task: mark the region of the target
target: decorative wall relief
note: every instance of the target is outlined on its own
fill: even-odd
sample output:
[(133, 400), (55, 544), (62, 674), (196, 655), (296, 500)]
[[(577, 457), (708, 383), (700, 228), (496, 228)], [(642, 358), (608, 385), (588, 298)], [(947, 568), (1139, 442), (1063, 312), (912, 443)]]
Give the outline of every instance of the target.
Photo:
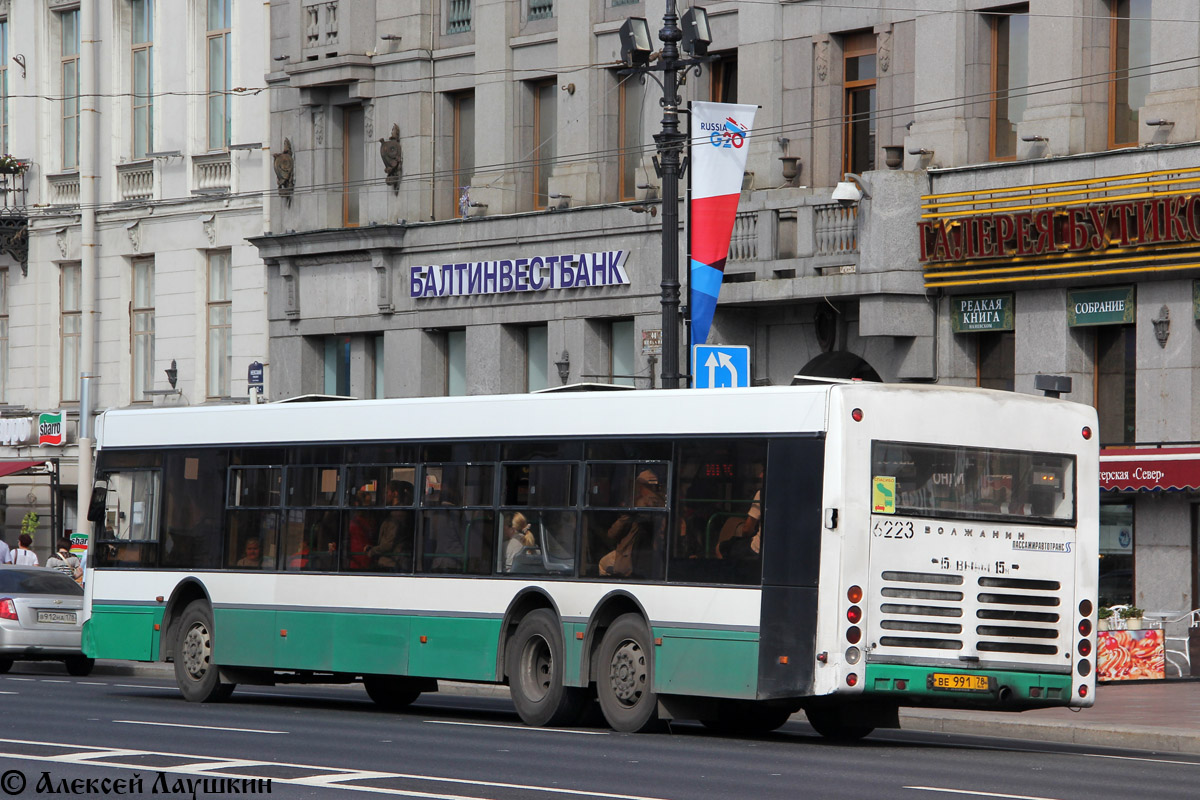
[(827, 80), (829, 72), (829, 51), (830, 45), (828, 40), (817, 41), (815, 45), (814, 67), (816, 76), (821, 83)]
[(131, 244), (134, 253), (141, 253), (141, 239), (140, 220), (127, 224), (127, 231)]
[(890, 69), (890, 60), (892, 52), (892, 41), (893, 35), (891, 31), (884, 31), (878, 34), (877, 53), (879, 68), (881, 73), (887, 73)]
[(313, 106), (312, 111), (313, 139), (316, 146), (323, 146), (324, 142), (325, 110), (323, 106)]
[(380, 139), (380, 156), (385, 168), (387, 184), (393, 188), (394, 193), (398, 193), (402, 171), (403, 161), (400, 140), (400, 132), (397, 124), (393, 124), (391, 134), (388, 139)]
[(273, 163), (279, 195), (290, 205), (294, 187), (294, 159), (292, 147), (289, 138), (285, 137), (283, 150), (278, 153), (273, 153)]

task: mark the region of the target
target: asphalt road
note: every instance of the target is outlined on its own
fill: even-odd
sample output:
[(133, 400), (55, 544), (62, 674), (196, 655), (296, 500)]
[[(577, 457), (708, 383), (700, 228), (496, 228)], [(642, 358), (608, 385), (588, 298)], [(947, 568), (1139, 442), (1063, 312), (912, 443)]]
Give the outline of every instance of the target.
[(522, 725), (506, 698), (430, 694), (402, 715), (377, 711), (359, 686), (240, 687), (228, 704), (186, 704), (168, 679), (151, 676), (69, 678), (58, 664), (20, 666), (0, 678), (0, 798), (51, 796), (229, 796), (234, 780), (241, 795), (270, 778), (270, 797), (347, 797), (350, 791), (428, 798), (560, 799), (587, 798), (690, 800), (697, 798), (1055, 798), (1194, 798), (1200, 779), (1200, 757), (1175, 757), (959, 735), (885, 731), (851, 746), (822, 740), (798, 717), (771, 736), (748, 738), (719, 737), (696, 725), (677, 724), (661, 734), (623, 735), (598, 727), (535, 730)]

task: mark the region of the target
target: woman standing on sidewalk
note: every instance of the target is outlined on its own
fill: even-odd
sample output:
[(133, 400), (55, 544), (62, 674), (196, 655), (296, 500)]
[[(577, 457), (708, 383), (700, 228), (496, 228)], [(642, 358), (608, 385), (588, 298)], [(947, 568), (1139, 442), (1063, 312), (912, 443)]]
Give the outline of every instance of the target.
[(22, 533), (19, 537), (19, 545), (17, 549), (11, 551), (6, 562), (15, 565), (38, 566), (39, 562), (35, 553), (30, 549), (32, 544), (32, 537), (28, 534)]

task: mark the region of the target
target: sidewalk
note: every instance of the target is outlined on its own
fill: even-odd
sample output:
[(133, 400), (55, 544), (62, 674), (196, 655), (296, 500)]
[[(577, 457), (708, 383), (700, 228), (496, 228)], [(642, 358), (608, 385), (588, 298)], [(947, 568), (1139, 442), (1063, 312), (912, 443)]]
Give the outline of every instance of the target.
[[(907, 730), (968, 734), (1168, 753), (1200, 755), (1200, 680), (1173, 680), (1169, 681), (1100, 684), (1093, 708), (1074, 711), (1063, 708), (1043, 709), (1016, 713), (907, 708), (900, 712), (901, 728)], [(169, 678), (173, 676), (172, 665), (100, 660), (96, 663), (95, 675), (152, 675)], [(508, 687), (442, 681), (439, 689), (448, 694), (508, 698)]]

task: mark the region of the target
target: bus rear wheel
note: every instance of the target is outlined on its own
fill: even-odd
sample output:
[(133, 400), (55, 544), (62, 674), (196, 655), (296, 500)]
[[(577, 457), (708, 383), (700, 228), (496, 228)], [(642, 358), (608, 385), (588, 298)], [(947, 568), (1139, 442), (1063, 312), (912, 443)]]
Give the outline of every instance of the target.
[(366, 692), (372, 701), (385, 710), (394, 711), (405, 708), (413, 703), (422, 693), (421, 682), (400, 676), (367, 674), (363, 676), (363, 682)]
[(219, 669), (212, 659), (214, 637), (213, 632), (212, 613), (207, 603), (201, 600), (191, 602), (185, 609), (179, 624), (179, 631), (173, 651), (174, 669), (177, 685), (186, 700), (193, 702), (217, 702), (229, 699), (235, 688), (236, 684), (220, 682)]
[(653, 689), (653, 653), (650, 634), (640, 615), (631, 613), (620, 616), (607, 629), (601, 641), (597, 661), (596, 683), (598, 700), (606, 720), (613, 729), (619, 732), (642, 732), (657, 726), (657, 696)]
[(805, 708), (805, 712), (811, 726), (823, 737), (841, 741), (856, 741), (870, 734), (875, 728), (874, 724), (853, 720), (853, 708), (834, 706)]
[(583, 715), (589, 698), (585, 689), (564, 686), (564, 646), (561, 626), (552, 611), (540, 609), (531, 612), (522, 619), (506, 650), (506, 666), (512, 698), (518, 714), (526, 724), (537, 727), (571, 725), (577, 723)]

